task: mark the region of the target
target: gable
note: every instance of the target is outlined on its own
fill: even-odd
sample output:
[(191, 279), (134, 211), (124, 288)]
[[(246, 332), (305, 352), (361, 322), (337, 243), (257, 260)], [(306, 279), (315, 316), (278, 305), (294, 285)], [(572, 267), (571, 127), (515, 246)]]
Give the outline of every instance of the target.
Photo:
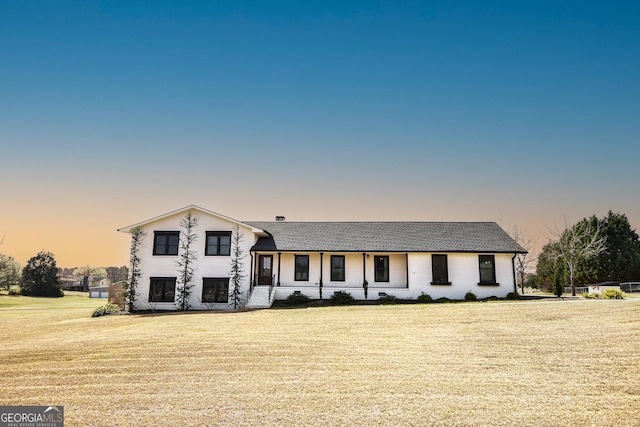
[(136, 227), (146, 227), (152, 225), (157, 229), (162, 228), (166, 225), (178, 231), (179, 221), (189, 212), (199, 214), (200, 220), (210, 223), (221, 223), (226, 224), (228, 228), (236, 225), (257, 235), (263, 237), (268, 235), (265, 231), (229, 217), (193, 205), (185, 207), (129, 226), (118, 229), (117, 231), (129, 233)]

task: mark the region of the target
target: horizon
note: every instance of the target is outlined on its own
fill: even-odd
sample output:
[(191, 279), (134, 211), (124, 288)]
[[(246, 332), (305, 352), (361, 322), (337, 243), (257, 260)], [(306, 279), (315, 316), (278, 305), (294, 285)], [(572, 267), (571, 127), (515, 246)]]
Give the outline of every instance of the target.
[(636, 172), (640, 155), (640, 6), (634, 2), (485, 2), (481, 3), (354, 1), (316, 3), (195, 1), (188, 4), (129, 2), (60, 2), (50, 3), (5, 2), (0, 5), (2, 103), (0, 107), (0, 178), (5, 185), (0, 210), (0, 252), (13, 257), (22, 265), (41, 250), (53, 252), (60, 267), (128, 265), (129, 237), (115, 230), (193, 204), (241, 221), (269, 220), (281, 214), (289, 221), (395, 221), (496, 222), (506, 231), (515, 225), (537, 241), (537, 252), (553, 235), (553, 231), (592, 215), (602, 218), (610, 211), (627, 215), (633, 229), (640, 227), (640, 190)]

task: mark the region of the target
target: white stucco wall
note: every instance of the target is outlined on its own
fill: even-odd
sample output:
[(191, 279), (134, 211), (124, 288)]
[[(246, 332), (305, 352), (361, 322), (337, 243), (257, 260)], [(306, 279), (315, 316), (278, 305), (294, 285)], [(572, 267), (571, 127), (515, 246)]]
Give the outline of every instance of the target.
[[(380, 291), (404, 299), (415, 299), (422, 293), (428, 294), (434, 299), (444, 297), (454, 300), (463, 300), (467, 292), (472, 292), (480, 299), (494, 296), (502, 298), (514, 290), (514, 281), (512, 261), (513, 254), (494, 254), (496, 277), (499, 286), (479, 285), (479, 253), (447, 253), (448, 270), (450, 285), (432, 285), (431, 253), (389, 254), (390, 283), (378, 283), (374, 281), (374, 256), (379, 254), (370, 253), (366, 261), (366, 277), (369, 284), (368, 299), (378, 299)], [(276, 299), (286, 299), (293, 291), (299, 291), (313, 299), (319, 298), (319, 254), (309, 254), (309, 282), (293, 281), (294, 261), (294, 254), (282, 254), (281, 269), (281, 286), (276, 289)], [(330, 282), (330, 253), (324, 253), (323, 298), (327, 299), (336, 291), (342, 290), (348, 292), (356, 299), (364, 299), (362, 258), (362, 254), (345, 253), (346, 270), (344, 282)], [(409, 286), (407, 289), (407, 260), (409, 275)]]
[(513, 254), (494, 254), (496, 277), (499, 286), (493, 286), (479, 285), (479, 253), (447, 253), (449, 281), (452, 285), (432, 285), (432, 258), (430, 253), (424, 254), (410, 254), (409, 258), (410, 274), (410, 288), (414, 291), (418, 291), (418, 295), (423, 292), (435, 299), (443, 297), (459, 300), (463, 299), (467, 292), (472, 292), (479, 298), (486, 298), (491, 296), (504, 297), (510, 292), (514, 292), (514, 282), (512, 260)]
[[(323, 254), (322, 279), (324, 287), (350, 288), (361, 287), (365, 278), (363, 274), (363, 258), (362, 253), (349, 253), (335, 252)], [(407, 283), (406, 254), (389, 253), (370, 254), (365, 258), (366, 272), (366, 279), (370, 287), (375, 288), (379, 287), (386, 288), (406, 288)], [(298, 253), (280, 253), (280, 282), (282, 286), (296, 286), (303, 287), (318, 286), (321, 277), (320, 266), (320, 253), (296, 252)], [(375, 282), (374, 255), (382, 255), (389, 256), (389, 282)], [(295, 255), (309, 255), (309, 281), (295, 281)], [(331, 281), (331, 259), (332, 255), (345, 256), (345, 281)], [(274, 272), (276, 283), (278, 280), (278, 253), (274, 255)]]
[[(142, 275), (137, 289), (136, 310), (143, 310), (155, 309), (160, 310), (177, 310), (176, 303), (149, 303), (149, 289), (151, 277), (180, 277), (177, 264), (180, 256), (165, 256), (153, 255), (154, 231), (181, 231), (180, 222), (185, 216), (187, 212), (183, 211), (144, 225), (143, 229), (146, 233), (140, 248), (140, 254)], [(192, 309), (229, 309), (229, 304), (201, 304), (203, 278), (220, 278), (229, 277), (231, 256), (205, 256), (206, 231), (233, 231), (234, 223), (223, 218), (196, 211), (192, 214), (198, 218), (198, 224), (194, 230), (197, 240), (192, 244), (196, 255), (194, 266), (193, 287), (189, 303)], [(257, 237), (249, 227), (241, 226), (240, 230), (242, 234), (241, 248), (246, 257), (244, 260), (245, 278), (242, 285), (242, 293), (243, 303), (246, 303), (249, 287), (249, 277), (250, 263), (249, 250), (255, 244)]]

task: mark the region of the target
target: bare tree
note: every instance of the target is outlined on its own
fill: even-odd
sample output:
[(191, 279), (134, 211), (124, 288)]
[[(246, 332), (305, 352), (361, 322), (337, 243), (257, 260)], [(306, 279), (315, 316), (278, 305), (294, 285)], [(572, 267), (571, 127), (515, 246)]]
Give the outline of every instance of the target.
[(115, 267), (117, 266), (111, 266), (105, 268), (106, 275), (111, 283), (115, 283), (126, 280), (128, 276), (128, 266)]
[(91, 267), (90, 264), (82, 267), (76, 268), (73, 273), (74, 275), (79, 276), (87, 276), (85, 277), (94, 276), (105, 277), (106, 273), (103, 267)]
[(5, 288), (6, 290), (10, 290), (11, 286), (19, 284), (20, 278), (20, 267), (18, 263), (11, 257), (0, 253), (0, 289)]
[(193, 266), (197, 256), (191, 245), (197, 240), (197, 235), (194, 230), (198, 223), (198, 218), (189, 211), (186, 216), (181, 220), (180, 225), (182, 229), (180, 233), (180, 247), (181, 251), (177, 265), (179, 270), (179, 274), (176, 292), (178, 308), (180, 310), (189, 310), (190, 306), (189, 301), (192, 290), (194, 286), (193, 281), (194, 270)]
[(569, 272), (572, 291), (572, 296), (576, 296), (575, 283), (575, 279), (576, 267), (580, 261), (589, 259), (600, 254), (606, 250), (606, 238), (603, 236), (600, 222), (597, 219), (595, 222), (585, 219), (570, 227), (566, 218), (564, 230), (558, 231), (554, 233), (558, 240), (555, 251), (557, 257), (565, 262)]
[(521, 293), (525, 294), (524, 283), (526, 274), (534, 264), (533, 254), (536, 250), (535, 243), (526, 233), (517, 226), (513, 226), (510, 232), (511, 236), (527, 253), (517, 253), (515, 259), (515, 266), (517, 278), (521, 287)]

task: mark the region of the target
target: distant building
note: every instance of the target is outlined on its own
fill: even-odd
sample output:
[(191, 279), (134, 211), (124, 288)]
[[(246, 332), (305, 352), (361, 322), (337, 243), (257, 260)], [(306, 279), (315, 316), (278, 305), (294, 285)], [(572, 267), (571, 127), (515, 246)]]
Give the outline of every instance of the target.
[(108, 298), (109, 296), (109, 286), (98, 286), (94, 287), (90, 287), (89, 290), (89, 297), (92, 298)]
[(610, 281), (606, 282), (602, 282), (590, 285), (588, 285), (588, 294), (603, 294), (606, 290), (611, 289), (620, 290), (620, 283), (615, 281)]

